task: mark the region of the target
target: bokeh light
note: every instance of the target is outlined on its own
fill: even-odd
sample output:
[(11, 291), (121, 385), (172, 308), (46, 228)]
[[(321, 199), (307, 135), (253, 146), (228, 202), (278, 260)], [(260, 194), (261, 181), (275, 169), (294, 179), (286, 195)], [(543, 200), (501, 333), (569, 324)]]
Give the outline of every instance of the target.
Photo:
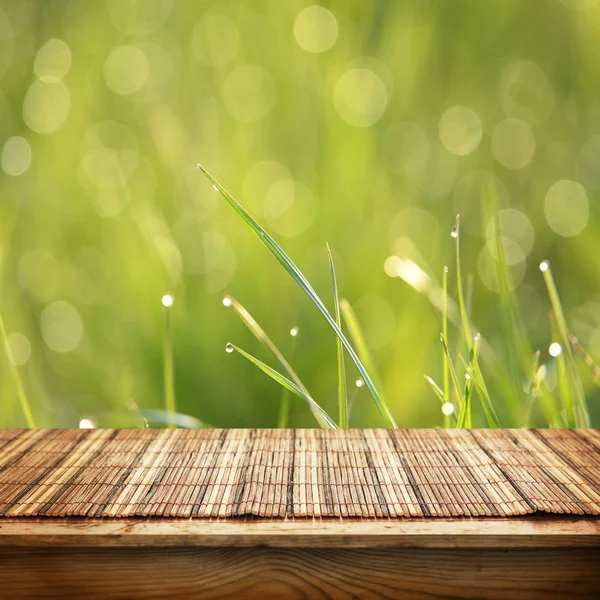
[(44, 341), (51, 350), (58, 353), (68, 353), (74, 351), (79, 345), (82, 339), (84, 330), (83, 323), (80, 314), (74, 306), (64, 301), (58, 301), (50, 304), (45, 308), (41, 315), (41, 330)]
[(230, 115), (239, 121), (249, 123), (260, 121), (269, 115), (276, 101), (276, 87), (268, 71), (261, 67), (254, 65), (243, 65), (234, 69), (229, 75), (223, 84), (222, 93), (225, 106)]
[(481, 121), (477, 114), (471, 109), (463, 106), (454, 106), (446, 111), (440, 118), (439, 127), (439, 133), (440, 139), (445, 148), (450, 152), (457, 155), (462, 156), (472, 153), (479, 145), (482, 138), (483, 130)]
[(214, 67), (223, 67), (233, 61), (238, 54), (241, 40), (238, 28), (229, 18), (223, 15), (213, 14), (204, 18), (194, 27), (192, 37), (192, 46), (195, 56), (204, 64)]
[(559, 236), (570, 237), (577, 235), (583, 231), (587, 225), (589, 217), (589, 207), (587, 195), (582, 185), (575, 181), (567, 180), (562, 180), (553, 184), (545, 196), (544, 213), (548, 224)]
[(345, 72), (338, 81), (334, 90), (334, 105), (341, 118), (349, 124), (358, 127), (364, 127), (371, 126), (379, 120), (385, 111), (388, 101), (388, 93), (383, 81), (374, 71), (364, 68), (352, 68)]
[(293, 31), (296, 41), (300, 47), (308, 52), (315, 53), (321, 53), (330, 49), (335, 43), (338, 36), (338, 23), (333, 13), (326, 8), (317, 5), (307, 7), (300, 11), (295, 19)]
[(23, 119), (29, 128), (39, 134), (49, 134), (55, 132), (64, 124), (69, 114), (71, 106), (71, 97), (68, 89), (62, 81), (46, 82), (37, 79), (32, 84), (26, 94), (23, 106)]
[(138, 47), (131, 45), (124, 45), (116, 48), (111, 52), (106, 61), (104, 67), (104, 74), (106, 82), (110, 89), (116, 93), (122, 95), (128, 95), (140, 91), (148, 79), (149, 73), (149, 66), (147, 58), (144, 52)]
[(21, 175), (29, 169), (32, 159), (32, 152), (30, 144), (25, 138), (16, 136), (8, 139), (2, 148), (1, 161), (2, 170), (8, 175), (15, 176)]
[(24, 334), (17, 332), (12, 332), (7, 337), (6, 342), (9, 347), (10, 351), (9, 355), (15, 366), (23, 366), (29, 361), (31, 354), (31, 345), (28, 339)]
[(512, 118), (507, 118), (496, 125), (492, 133), (492, 152), (497, 161), (505, 167), (512, 170), (521, 169), (529, 165), (533, 158), (536, 148), (536, 144), (535, 137), (532, 130), (528, 124), (518, 119)]
[(71, 66), (71, 52), (69, 47), (63, 40), (57, 39), (50, 39), (42, 46), (35, 57), (34, 68), (34, 73), (39, 79), (45, 83), (53, 83), (61, 80), (68, 73)]
[(506, 68), (501, 75), (499, 94), (503, 109), (506, 116), (522, 120), (532, 125), (536, 125), (542, 123), (548, 119), (554, 110), (555, 100), (554, 92), (546, 74), (537, 64), (531, 61), (517, 61)]

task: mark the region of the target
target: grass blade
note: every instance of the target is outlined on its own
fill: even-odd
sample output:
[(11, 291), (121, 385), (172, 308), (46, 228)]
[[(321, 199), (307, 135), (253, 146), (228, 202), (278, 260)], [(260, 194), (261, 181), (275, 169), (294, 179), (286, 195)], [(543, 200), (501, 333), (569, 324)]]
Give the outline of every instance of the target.
[[(290, 391), (286, 388), (284, 388), (280, 402), (280, 410), (278, 420), (278, 428), (282, 429), (287, 428), (289, 423), (290, 405), (291, 404)], [(292, 338), (292, 346), (290, 356), (290, 365), (293, 363), (295, 354), (298, 332), (298, 328), (295, 327), (291, 329), (290, 334)]]
[(425, 379), (433, 390), (436, 395), (440, 400), (442, 403), (446, 402), (446, 399), (442, 390), (435, 382), (432, 378), (427, 375), (423, 375)]
[(227, 343), (227, 349), (229, 353), (235, 351), (241, 355), (290, 392), (305, 400), (309, 405), (314, 415), (321, 427), (338, 429), (336, 424), (322, 408), (313, 400), (311, 396), (304, 393), (296, 384), (268, 365), (233, 344)]
[[(162, 299), (162, 303), (164, 307), (164, 330), (163, 355), (165, 406), (166, 413), (171, 414), (176, 414), (176, 402), (174, 382), (173, 340), (172, 338), (171, 309), (174, 301), (172, 296), (166, 294)], [(175, 428), (175, 423), (169, 423), (169, 428)]]
[[(548, 261), (543, 261), (540, 266), (548, 292), (552, 308), (553, 316), (559, 333), (563, 343), (563, 349), (565, 353), (565, 357), (563, 358), (565, 370), (564, 374), (568, 379), (570, 390), (561, 390), (561, 397), (563, 391), (572, 397), (572, 407), (575, 427), (590, 428), (590, 420), (582, 383), (574, 359), (569, 338), (569, 333), (566, 320), (556, 285)], [(557, 359), (557, 368), (561, 369), (559, 363)]]
[(199, 163), (198, 166), (217, 190), (223, 196), (255, 234), (263, 244), (313, 302), (340, 340), (354, 363), (371, 394), (375, 403), (386, 423), (395, 428), (397, 425), (387, 405), (382, 399), (371, 378), (352, 346), (348, 341), (334, 319), (325, 306), (306, 278), (278, 244), (230, 194)]
[(455, 240), (456, 258), (456, 268), (457, 290), (458, 302), (463, 332), (469, 353), (472, 351), (472, 339), (470, 329), (468, 314), (466, 307), (463, 290), (460, 261), (460, 216), (456, 215), (456, 223), (452, 231), (452, 236)]
[(528, 389), (529, 400), (526, 415), (525, 424), (526, 428), (531, 426), (531, 416), (533, 408), (538, 392), (540, 386), (539, 371), (540, 373), (539, 361), (541, 352), (539, 350), (535, 352), (533, 360), (533, 366), (531, 372), (529, 390)]
[(479, 363), (481, 337), (478, 333), (474, 339), (471, 361), (469, 372), (472, 377), (479, 394), (486, 419), (490, 428), (498, 428), (502, 426), (495, 410), (482, 373)]
[(443, 335), (440, 336), (443, 349), (447, 357), (451, 379), (457, 397), (462, 408), (463, 397), (459, 381), (456, 370), (452, 361), (447, 344)]
[(342, 298), (340, 302), (341, 313), (345, 324), (349, 332), (350, 337), (356, 349), (361, 360), (371, 374), (373, 380), (379, 392), (380, 397), (386, 405), (387, 403), (383, 383), (367, 344), (364, 334), (353, 309), (351, 305), (347, 300)]
[[(338, 336), (336, 340), (337, 344), (338, 368), (338, 396), (339, 418), (339, 428), (348, 428), (348, 404), (345, 367), (344, 362), (344, 349), (341, 341)], [(333, 291), (335, 315), (336, 324), (341, 329), (341, 317), (337, 281), (333, 259), (328, 243), (327, 249), (333, 287)]]
[(16, 365), (12, 350), (9, 343), (7, 333), (1, 312), (0, 315), (0, 337), (3, 341), (8, 362), (11, 373), (15, 382), (17, 394), (21, 408), (25, 417), (28, 428), (35, 428), (35, 424), (32, 413), (24, 388), (18, 369)]
[(597, 385), (600, 385), (600, 368), (597, 364), (592, 357), (582, 345), (579, 341), (577, 337), (572, 334), (569, 334), (569, 341), (572, 347), (575, 351), (589, 368), (592, 374), (594, 380)]
[[(446, 265), (443, 270), (442, 279), (442, 335), (445, 341), (448, 339), (448, 295), (447, 290), (448, 268)], [(449, 371), (448, 358), (445, 351), (442, 351), (443, 367), (443, 392), (444, 402), (450, 402), (450, 375)], [(451, 419), (451, 415), (444, 415), (444, 423), (446, 428), (450, 427)]]
[[(296, 387), (300, 390), (305, 398), (310, 398), (309, 406), (312, 408), (319, 406), (308, 391), (299, 377), (290, 364), (258, 323), (245, 308), (245, 307), (234, 298), (230, 296), (226, 296), (223, 301), (225, 306), (231, 306), (258, 341), (268, 349), (283, 367)], [(319, 419), (316, 414), (312, 411), (316, 418)]]

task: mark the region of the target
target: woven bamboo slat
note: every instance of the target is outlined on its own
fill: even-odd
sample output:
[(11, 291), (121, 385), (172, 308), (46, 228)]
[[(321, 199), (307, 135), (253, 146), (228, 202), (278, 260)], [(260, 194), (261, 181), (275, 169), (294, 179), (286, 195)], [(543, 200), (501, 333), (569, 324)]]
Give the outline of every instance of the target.
[(243, 430), (0, 430), (0, 517), (53, 517), (76, 516), (99, 517), (189, 517), (206, 518), (252, 516), (277, 518), (294, 517), (502, 517), (544, 512), (577, 515), (600, 515), (600, 431), (593, 430)]

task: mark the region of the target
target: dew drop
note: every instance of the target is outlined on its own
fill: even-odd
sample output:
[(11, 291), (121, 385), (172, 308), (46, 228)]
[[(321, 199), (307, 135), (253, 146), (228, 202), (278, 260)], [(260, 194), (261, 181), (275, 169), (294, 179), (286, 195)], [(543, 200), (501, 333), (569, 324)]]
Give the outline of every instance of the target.
[(233, 345), (231, 343), (227, 343), (225, 348), (227, 353), (233, 353), (234, 349)]
[(449, 269), (446, 265), (444, 268), (444, 273), (448, 274), (449, 273)]
[(443, 402), (441, 409), (442, 409), (442, 413), (446, 416), (451, 416), (454, 412), (454, 406), (453, 404), (449, 402), (445, 402), (444, 404)]
[(161, 301), (163, 306), (165, 307), (169, 307), (173, 306), (174, 302), (174, 298), (170, 295), (167, 294), (162, 297)]
[(471, 381), (471, 375), (468, 373), (466, 373), (465, 376), (465, 380), (469, 381), (470, 379)]
[(216, 191), (219, 191), (216, 185), (213, 185), (213, 189)]
[(549, 348), (549, 355), (555, 358), (561, 355), (562, 353), (562, 346), (558, 343), (555, 342), (551, 344)]
[(355, 383), (356, 387), (359, 388), (363, 387), (364, 385), (364, 381), (361, 379), (357, 379)]
[(451, 231), (451, 237), (456, 239), (457, 237), (458, 239), (458, 231), (456, 226), (454, 226)]
[(228, 296), (225, 296), (223, 299), (222, 304), (223, 302), (223, 306), (227, 307), (231, 307), (233, 303), (232, 298)]
[(550, 266), (548, 261), (543, 261), (540, 265), (540, 267), (539, 267), (542, 272), (545, 272), (549, 270), (549, 266)]
[(290, 331), (290, 335), (293, 337), (296, 337), (298, 335), (299, 331), (297, 327), (293, 327)]

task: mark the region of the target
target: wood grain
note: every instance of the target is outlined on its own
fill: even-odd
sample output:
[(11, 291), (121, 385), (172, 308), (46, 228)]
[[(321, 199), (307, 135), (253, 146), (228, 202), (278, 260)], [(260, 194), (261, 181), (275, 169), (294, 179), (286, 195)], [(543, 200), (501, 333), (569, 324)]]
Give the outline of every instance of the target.
[(253, 430), (228, 429), (162, 430), (76, 430), (0, 430), (0, 517), (137, 517), (218, 518), (251, 516), (275, 518), (298, 517), (348, 518), (477, 517), (505, 517), (542, 513), (574, 515), (600, 515), (600, 432), (596, 430), (444, 430), (439, 429)]
[(600, 549), (575, 549), (568, 552), (550, 549), (470, 550), (386, 548), (380, 549), (170, 548), (101, 548), (15, 549), (1, 548), (0, 553), (0, 597), (13, 600), (36, 598), (134, 599), (139, 598), (172, 599), (255, 598), (266, 600), (278, 598), (317, 599), (334, 598), (400, 598), (410, 600), (481, 598), (493, 600), (600, 598)]
[(17, 546), (32, 548), (51, 546), (66, 547), (70, 546), (117, 547), (136, 546), (159, 547), (175, 546), (232, 547), (250, 547), (263, 546), (279, 548), (291, 547), (372, 548), (402, 547), (419, 548), (539, 548), (600, 547), (600, 519), (592, 517), (557, 517), (535, 516), (497, 519), (493, 518), (415, 519), (225, 519), (206, 520), (186, 519), (102, 519), (68, 518), (59, 519), (37, 518), (0, 519), (0, 547)]

